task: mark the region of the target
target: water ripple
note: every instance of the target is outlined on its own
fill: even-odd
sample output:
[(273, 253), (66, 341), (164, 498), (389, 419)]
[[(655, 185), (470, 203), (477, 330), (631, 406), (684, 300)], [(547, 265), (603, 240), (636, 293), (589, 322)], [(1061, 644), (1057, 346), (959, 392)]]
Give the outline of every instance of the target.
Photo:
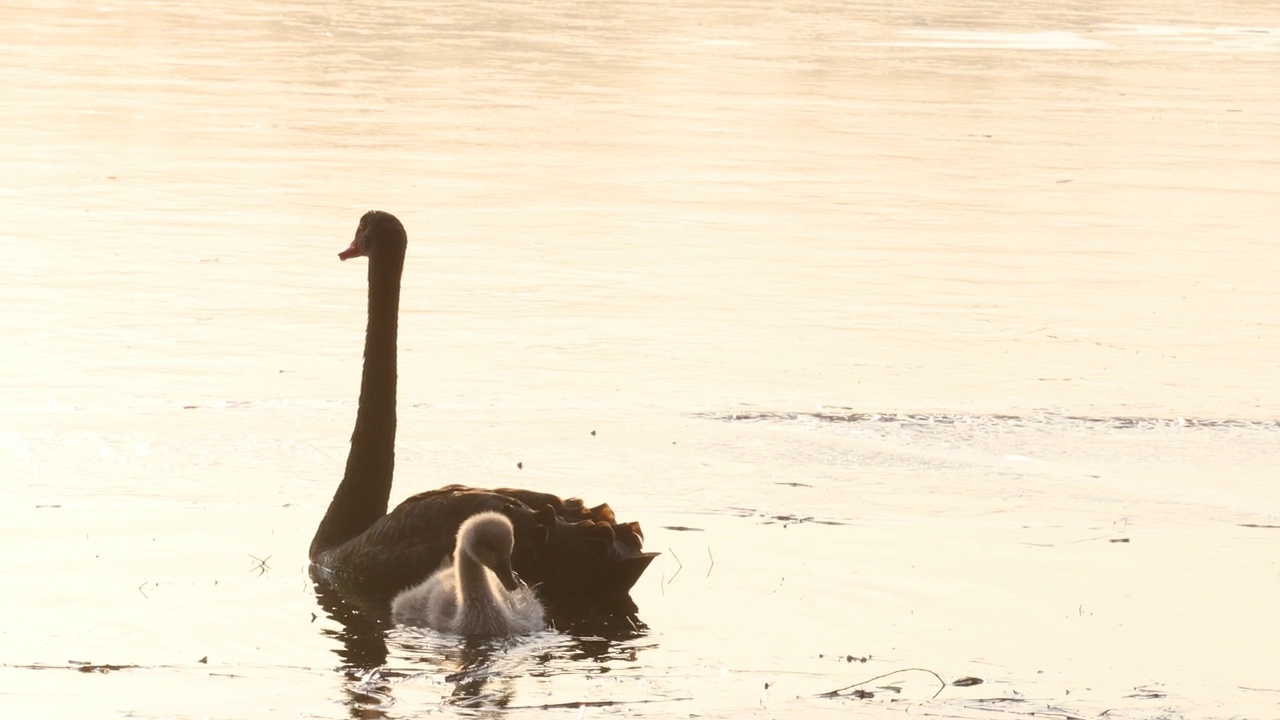
[(1121, 416), (1095, 416), (1042, 413), (1030, 415), (1000, 414), (902, 413), (862, 412), (841, 409), (806, 412), (772, 411), (740, 411), (709, 413), (695, 413), (694, 417), (730, 422), (774, 422), (815, 421), (829, 423), (892, 425), (905, 427), (950, 426), (1055, 427), (1084, 427), (1122, 430), (1168, 428), (1214, 428), (1280, 431), (1280, 420), (1255, 420), (1224, 418)]

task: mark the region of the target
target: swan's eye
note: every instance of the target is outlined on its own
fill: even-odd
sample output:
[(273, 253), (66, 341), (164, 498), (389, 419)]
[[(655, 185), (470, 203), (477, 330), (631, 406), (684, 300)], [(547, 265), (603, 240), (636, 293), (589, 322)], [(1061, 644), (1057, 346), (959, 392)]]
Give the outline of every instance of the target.
[(355, 243), (363, 255), (368, 256), (371, 244), (368, 238), (369, 226), (369, 222), (361, 222), (357, 230), (355, 238)]

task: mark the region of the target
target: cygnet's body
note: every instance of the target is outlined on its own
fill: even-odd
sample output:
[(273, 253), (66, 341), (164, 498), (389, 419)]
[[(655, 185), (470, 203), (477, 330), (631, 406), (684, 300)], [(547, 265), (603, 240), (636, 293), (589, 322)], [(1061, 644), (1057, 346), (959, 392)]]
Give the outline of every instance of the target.
[(392, 602), (392, 620), (398, 624), (429, 627), (441, 631), (466, 635), (503, 635), (529, 633), (545, 627), (544, 609), (534, 592), (515, 578), (511, 568), (514, 533), (512, 523), (506, 516), (496, 512), (486, 512), (469, 517), (459, 528), (452, 565), (444, 566), (420, 584), (400, 592)]

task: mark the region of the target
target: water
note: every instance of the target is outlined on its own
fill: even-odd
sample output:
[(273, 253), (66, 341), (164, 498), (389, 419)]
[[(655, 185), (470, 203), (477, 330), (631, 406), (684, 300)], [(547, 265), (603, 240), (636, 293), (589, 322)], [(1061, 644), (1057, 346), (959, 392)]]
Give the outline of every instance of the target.
[[(958, 1), (908, 4), (504, 4), (8, 4), (0, 22), (0, 193), (6, 209), (0, 467), (4, 477), (0, 706), (26, 717), (404, 717), (445, 715), (789, 717), (864, 716), (1271, 717), (1280, 699), (1273, 671), (1280, 565), (1276, 367), (1280, 356), (1278, 214), (1280, 7), (1264, 3), (1011, 4)], [(649, 548), (663, 552), (634, 590), (643, 626), (595, 635), (554, 632), (488, 647), (404, 630), (383, 635), (329, 614), (305, 576), (304, 550), (342, 470), (359, 378), (364, 269), (336, 262), (364, 209), (396, 212), (411, 234), (402, 311), (397, 499), (440, 483), (517, 484), (613, 504), (621, 518), (642, 520)], [(883, 674), (867, 698), (821, 696)]]

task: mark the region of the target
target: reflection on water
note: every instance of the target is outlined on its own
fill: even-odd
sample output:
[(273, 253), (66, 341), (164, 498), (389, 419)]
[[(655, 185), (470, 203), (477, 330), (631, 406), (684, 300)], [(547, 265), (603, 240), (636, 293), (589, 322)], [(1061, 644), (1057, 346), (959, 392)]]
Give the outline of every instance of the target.
[[(315, 594), (324, 613), (338, 624), (338, 629), (321, 627), (321, 633), (338, 641), (334, 650), (342, 661), (340, 667), (347, 680), (345, 691), (354, 717), (382, 716), (375, 710), (395, 704), (396, 686), (406, 681), (429, 683), (449, 688), (444, 703), (469, 708), (492, 707), (503, 708), (520, 702), (512, 679), (520, 677), (550, 678), (558, 676), (609, 672), (612, 664), (635, 665), (638, 652), (654, 643), (644, 641), (648, 630), (636, 615), (636, 605), (628, 598), (619, 598), (604, 604), (598, 600), (587, 606), (548, 606), (549, 630), (534, 635), (508, 638), (461, 638), (417, 628), (397, 628), (391, 624), (386, 600), (364, 601), (321, 579), (315, 583)], [(396, 662), (389, 665), (389, 642), (395, 646)], [(412, 669), (418, 665), (430, 666), (428, 670)], [(402, 668), (407, 659), (410, 669)]]
[(371, 607), (343, 594), (331, 584), (318, 580), (314, 587), (317, 599), (325, 614), (339, 624), (339, 630), (324, 628), (321, 632), (338, 640), (339, 644), (335, 649), (344, 666), (367, 672), (386, 663), (388, 652), (386, 642), (386, 635), (389, 628), (389, 609), (384, 602)]

